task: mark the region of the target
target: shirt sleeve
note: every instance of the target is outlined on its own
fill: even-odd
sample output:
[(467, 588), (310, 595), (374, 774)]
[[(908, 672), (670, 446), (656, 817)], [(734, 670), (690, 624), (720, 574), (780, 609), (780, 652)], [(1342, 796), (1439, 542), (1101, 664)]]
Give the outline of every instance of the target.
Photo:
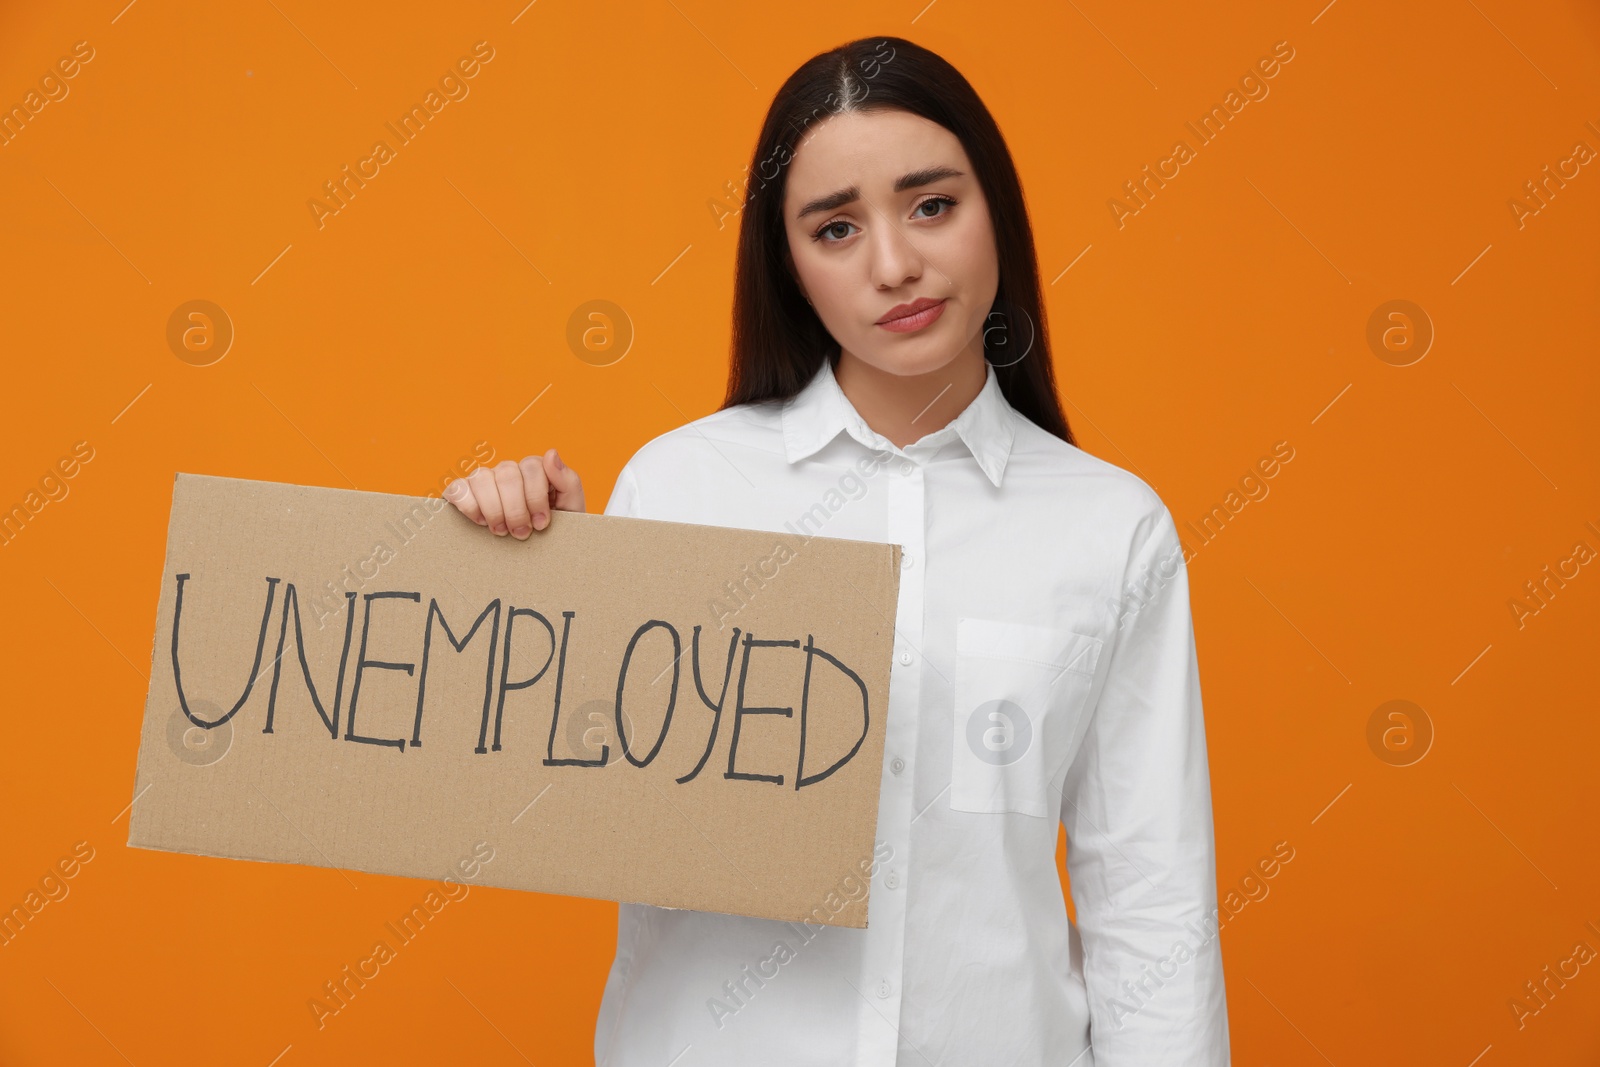
[(1120, 617), (1105, 681), (1081, 747), (1065, 779), (1060, 815), (1068, 840), (1066, 860), (1081, 946), (1097, 1067), (1225, 1067), (1230, 1063), (1223, 966), (1220, 952), (1211, 794), (1198, 669), (1183, 548), (1168, 510), (1162, 505), (1142, 523), (1124, 578)]
[(609, 516), (640, 517), (641, 503), (640, 503), (637, 479), (630, 460), (619, 473), (603, 513)]

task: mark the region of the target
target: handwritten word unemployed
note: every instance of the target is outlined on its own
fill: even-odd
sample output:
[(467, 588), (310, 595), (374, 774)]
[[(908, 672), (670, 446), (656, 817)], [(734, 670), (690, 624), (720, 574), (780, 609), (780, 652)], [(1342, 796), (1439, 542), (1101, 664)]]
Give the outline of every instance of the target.
[[(553, 748), (560, 721), (564, 679), (574, 611), (563, 611), (560, 641), (550, 620), (539, 611), (492, 599), (458, 640), (436, 598), (429, 598), (418, 641), (421, 650), (417, 662), (393, 662), (367, 657), (374, 601), (413, 601), (421, 611), (421, 593), (387, 590), (363, 594), (363, 623), (343, 741), (405, 749), (420, 746), (435, 618), (454, 650), (460, 654), (489, 621), (478, 754), (501, 750), (501, 729), (507, 692), (534, 686), (555, 662), (554, 708), (544, 766), (603, 767), (611, 761), (608, 743), (594, 759), (556, 758)], [(784, 784), (785, 775), (735, 770), (737, 749), (744, 717), (757, 714), (794, 715), (794, 707), (751, 707), (744, 700), (755, 648), (793, 648), (804, 654), (804, 678), (799, 704), (799, 740), (794, 782), (795, 790), (827, 779), (856, 755), (869, 731), (870, 713), (867, 689), (859, 674), (806, 636), (803, 647), (799, 639), (758, 639), (746, 632), (739, 658), (740, 629), (735, 626), (728, 646), (721, 692), (715, 701), (706, 693), (700, 661), (700, 629), (693, 627), (691, 663), (697, 697), (713, 714), (707, 744), (695, 767), (676, 781), (681, 784), (694, 779), (705, 766), (716, 742), (736, 658), (741, 659), (725, 778)], [(677, 628), (665, 620), (650, 619), (637, 628), (626, 646), (617, 675), (615, 703), (616, 735), (623, 756), (637, 769), (648, 766), (661, 750), (671, 729), (682, 668), (682, 639)], [(858, 688), (861, 700), (862, 731), (848, 752), (822, 771), (804, 772), (813, 669), (828, 663)], [(624, 695), (631, 662), (640, 640), (657, 628), (671, 637), (672, 683), (659, 734), (642, 759), (627, 737)], [(338, 740), (340, 710), (354, 630), (356, 592), (350, 592), (331, 715), (325, 708), (309, 667), (297, 591), (293, 583), (286, 583), (263, 733), (272, 733), (291, 613), (299, 664), (310, 699), (331, 739)], [(356, 715), (364, 673), (370, 670), (402, 671), (418, 680), (412, 737), (380, 738), (356, 733)], [(180, 572), (177, 582), (170, 646), (177, 704), (194, 725), (210, 730), (229, 722), (244, 706), (259, 675), (280, 577), (266, 577), (267, 591), (250, 675), (232, 709), (211, 721), (197, 716), (184, 689), (179, 653), (185, 586), (192, 575)], [(551, 643), (549, 656), (536, 672), (518, 681), (510, 680), (512, 634), (518, 617), (542, 624)], [(495, 706), (493, 749), (487, 746), (491, 702)], [(651, 665), (637, 669), (653, 678), (663, 672)], [(501, 657), (498, 685), (493, 677), (497, 650)], [(497, 638), (504, 620), (504, 642)]]

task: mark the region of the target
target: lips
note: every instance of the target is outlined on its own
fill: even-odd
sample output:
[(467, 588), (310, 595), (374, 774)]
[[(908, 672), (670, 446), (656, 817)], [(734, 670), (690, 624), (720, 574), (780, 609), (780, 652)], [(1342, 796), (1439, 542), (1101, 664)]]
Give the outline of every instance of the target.
[(930, 308), (942, 303), (943, 299), (920, 298), (910, 303), (899, 305), (889, 311), (877, 324), (882, 325), (917, 314)]
[(877, 324), (879, 328), (892, 333), (906, 335), (918, 333), (927, 328), (940, 319), (946, 304), (945, 300), (928, 301), (924, 300), (903, 307), (915, 309), (899, 317), (886, 319)]

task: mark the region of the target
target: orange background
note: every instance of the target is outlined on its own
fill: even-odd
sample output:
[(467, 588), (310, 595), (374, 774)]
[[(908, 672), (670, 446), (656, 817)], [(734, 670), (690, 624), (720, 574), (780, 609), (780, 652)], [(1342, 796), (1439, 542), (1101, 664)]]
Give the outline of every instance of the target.
[[(724, 387), (736, 218), (729, 218), (760, 120), (780, 82), (808, 56), (859, 35), (900, 34), (942, 53), (972, 81), (1006, 132), (1030, 199), (1062, 392), (1083, 447), (1150, 480), (1180, 523), (1197, 522), (1282, 440), (1295, 456), (1189, 563), (1214, 783), (1219, 886), (1226, 894), (1283, 840), (1295, 853), (1222, 934), (1237, 1064), (1593, 1064), (1600, 1061), (1600, 961), (1592, 961), (1520, 1026), (1509, 1002), (1584, 942), (1600, 951), (1600, 856), (1594, 792), (1600, 565), (1591, 561), (1520, 625), (1508, 603), (1581, 542), (1600, 552), (1595, 413), (1600, 163), (1591, 162), (1521, 224), (1508, 203), (1582, 141), (1600, 151), (1600, 14), (1580, 2), (1237, 5), (823, 3), (765, 9), (727, 2), (487, 3), (333, 9), (299, 0), (219, 6), (110, 3), (6, 6), (0, 17), (0, 105), (15, 105), (82, 39), (95, 55), (0, 153), (7, 406), (0, 436), (0, 507), (17, 505), (79, 440), (95, 455), (0, 553), (0, 595), (8, 606), (0, 906), (12, 907), (81, 840), (95, 855), (0, 955), (0, 1063), (585, 1062), (614, 935), (615, 904), (483, 888), (448, 910), (319, 1032), (307, 1003), (431, 882), (128, 849), (125, 841), (174, 471), (405, 493), (429, 493), (482, 439), (503, 459), (559, 445), (600, 511), (621, 463), (651, 437), (716, 408)], [(320, 229), (306, 205), (479, 40), (495, 49), (469, 88)], [(1107, 202), (1158, 160), (1280, 40), (1295, 50), (1268, 88), (1120, 229)], [(595, 367), (568, 348), (567, 317), (593, 298), (620, 305), (637, 335), (619, 363)], [(167, 346), (168, 316), (194, 298), (219, 304), (237, 333), (224, 359), (195, 367)], [(1436, 333), (1423, 359), (1395, 367), (1367, 343), (1368, 317), (1389, 299), (1414, 301)], [(1396, 698), (1417, 704), (1435, 736), (1422, 760), (1398, 767), (1406, 736), (1369, 743), (1373, 712)]]

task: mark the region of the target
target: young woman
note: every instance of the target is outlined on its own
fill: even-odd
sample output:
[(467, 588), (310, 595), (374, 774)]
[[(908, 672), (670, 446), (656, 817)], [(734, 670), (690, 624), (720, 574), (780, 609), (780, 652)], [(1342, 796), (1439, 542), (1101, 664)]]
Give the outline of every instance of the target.
[[(1206, 744), (1184, 557), (1169, 510), (1140, 478), (1076, 448), (1055, 391), (1031, 232), (1017, 172), (994, 120), (966, 80), (939, 56), (900, 38), (858, 40), (808, 60), (779, 90), (760, 133), (740, 225), (730, 379), (722, 409), (648, 441), (623, 468), (605, 513), (902, 544), (904, 549), (867, 929), (801, 924), (624, 903), (595, 1035), (596, 1061), (617, 1067), (780, 1064), (1220, 1067), (1229, 1061)], [(552, 450), (454, 482), (450, 498), (472, 520), (519, 539), (547, 526), (550, 509), (584, 510), (582, 481)], [(1069, 920), (1054, 859), (1058, 822), (1064, 826), (1075, 923)]]

